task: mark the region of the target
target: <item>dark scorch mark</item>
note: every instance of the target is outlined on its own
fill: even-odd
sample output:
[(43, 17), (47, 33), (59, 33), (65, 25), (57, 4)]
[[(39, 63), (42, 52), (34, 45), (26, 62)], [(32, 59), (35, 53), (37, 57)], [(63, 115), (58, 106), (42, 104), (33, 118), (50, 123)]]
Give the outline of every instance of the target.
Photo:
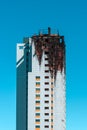
[(57, 34), (53, 34), (47, 33), (49, 34), (42, 34), (36, 35), (32, 37), (34, 43), (35, 49), (35, 54), (37, 57), (39, 64), (40, 66), (41, 64), (43, 52), (46, 56), (47, 54), (48, 62), (49, 70), (52, 78), (53, 76), (56, 81), (56, 77), (57, 71), (61, 71), (62, 73), (62, 71), (65, 66), (65, 49), (64, 36), (61, 36)]

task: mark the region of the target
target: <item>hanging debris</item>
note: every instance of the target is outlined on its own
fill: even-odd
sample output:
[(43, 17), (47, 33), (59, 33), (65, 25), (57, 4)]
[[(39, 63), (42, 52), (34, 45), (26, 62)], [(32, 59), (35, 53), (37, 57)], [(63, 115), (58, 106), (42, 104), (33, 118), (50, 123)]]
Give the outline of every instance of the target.
[(41, 64), (41, 63), (43, 52), (46, 56), (47, 54), (48, 62), (49, 70), (52, 77), (54, 77), (55, 81), (56, 79), (56, 77), (57, 71), (61, 71), (62, 73), (62, 71), (65, 66), (65, 47), (64, 40), (64, 36), (60, 36), (59, 34), (51, 34), (51, 31), (49, 27), (48, 29), (48, 34), (40, 34), (32, 37), (33, 41), (34, 41), (35, 49), (35, 54), (37, 57), (39, 64), (40, 66)]

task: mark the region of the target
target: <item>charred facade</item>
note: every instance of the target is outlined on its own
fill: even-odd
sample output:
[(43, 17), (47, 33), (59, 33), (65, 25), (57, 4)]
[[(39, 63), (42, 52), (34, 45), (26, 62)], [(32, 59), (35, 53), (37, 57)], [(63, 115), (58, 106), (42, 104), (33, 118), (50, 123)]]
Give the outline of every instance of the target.
[(60, 36), (59, 34), (51, 34), (51, 31), (49, 27), (48, 29), (48, 34), (44, 34), (34, 35), (32, 38), (34, 42), (35, 50), (35, 57), (36, 55), (40, 66), (42, 61), (42, 56), (44, 52), (47, 55), (48, 59), (48, 63), (49, 69), (51, 76), (52, 78), (53, 76), (56, 81), (56, 77), (57, 71), (61, 71), (62, 74), (63, 68), (65, 68), (65, 49), (64, 36)]

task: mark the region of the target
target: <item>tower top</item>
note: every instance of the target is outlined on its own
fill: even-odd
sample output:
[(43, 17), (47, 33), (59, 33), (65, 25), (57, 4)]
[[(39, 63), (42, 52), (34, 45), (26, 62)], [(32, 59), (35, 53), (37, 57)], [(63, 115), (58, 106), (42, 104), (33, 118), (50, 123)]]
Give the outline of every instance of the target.
[[(59, 36), (59, 33), (57, 29), (51, 29), (49, 26), (48, 29), (41, 29), (39, 30), (39, 34), (37, 35), (42, 36)], [(34, 36), (35, 36), (35, 35), (34, 34)]]
[(41, 30), (38, 35), (33, 35), (32, 38), (33, 43), (32, 41), (33, 44), (34, 42), (35, 50), (35, 55), (36, 55), (39, 62), (39, 65), (41, 65), (42, 61), (42, 57), (43, 53), (46, 54), (48, 59), (49, 59), (48, 62), (49, 70), (51, 74), (51, 77), (54, 77), (55, 81), (56, 79), (57, 71), (61, 71), (62, 72), (64, 67), (65, 67), (64, 59), (65, 55), (65, 47), (64, 36), (60, 36), (60, 35), (56, 33), (52, 33), (52, 31), (50, 27), (47, 28), (49, 29), (44, 32), (44, 30)]

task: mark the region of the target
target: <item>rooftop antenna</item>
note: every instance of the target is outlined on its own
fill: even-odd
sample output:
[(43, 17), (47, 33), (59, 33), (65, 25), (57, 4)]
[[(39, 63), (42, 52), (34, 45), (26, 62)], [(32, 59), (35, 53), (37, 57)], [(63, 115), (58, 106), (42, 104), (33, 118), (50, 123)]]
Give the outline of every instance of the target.
[(51, 33), (51, 29), (52, 28), (48, 27), (48, 35), (52, 34)]
[(57, 30), (57, 33), (59, 37), (59, 30)]

